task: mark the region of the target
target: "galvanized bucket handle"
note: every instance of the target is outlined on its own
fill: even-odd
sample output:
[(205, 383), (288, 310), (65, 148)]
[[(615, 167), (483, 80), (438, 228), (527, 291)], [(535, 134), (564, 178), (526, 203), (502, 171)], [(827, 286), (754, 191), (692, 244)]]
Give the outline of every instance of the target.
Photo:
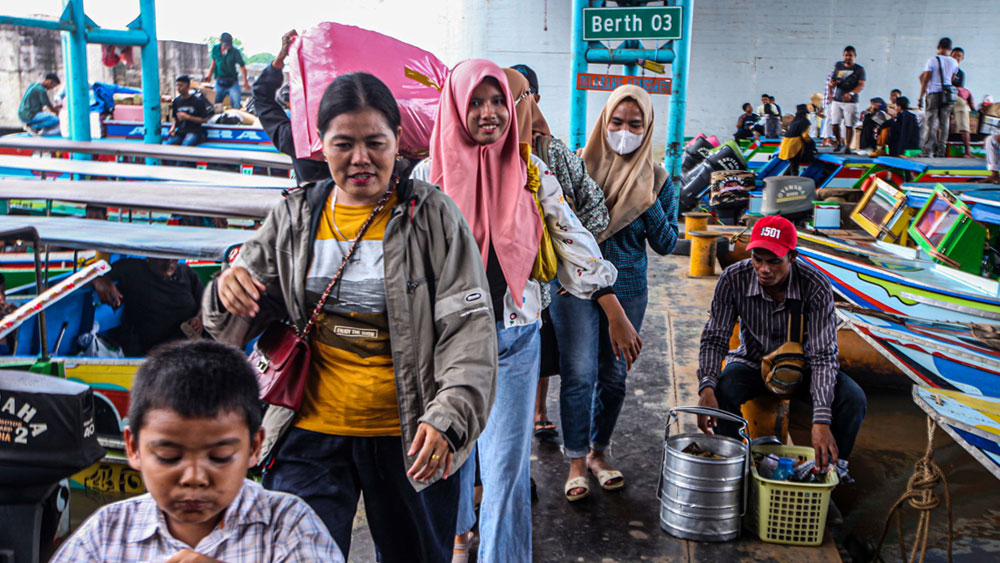
[(747, 510), (748, 480), (750, 465), (750, 448), (751, 442), (748, 432), (748, 423), (746, 419), (717, 408), (697, 406), (681, 406), (671, 408), (668, 412), (668, 419), (666, 423), (660, 473), (657, 488), (657, 499), (662, 498), (663, 473), (662, 468), (666, 461), (666, 448), (670, 433), (670, 426), (675, 422), (679, 422), (678, 412), (716, 417), (740, 424), (739, 435), (743, 440), (745, 445), (743, 476), (743, 499), (741, 517), (745, 515)]

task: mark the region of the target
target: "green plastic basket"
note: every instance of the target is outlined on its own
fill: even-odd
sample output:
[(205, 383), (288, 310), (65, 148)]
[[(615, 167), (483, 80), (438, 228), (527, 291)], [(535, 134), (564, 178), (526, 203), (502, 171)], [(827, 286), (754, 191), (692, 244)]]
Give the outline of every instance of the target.
[[(767, 479), (760, 476), (754, 463), (750, 465), (753, 482), (750, 492), (751, 500), (749, 513), (752, 528), (756, 530), (761, 540), (771, 543), (808, 546), (816, 546), (823, 543), (826, 519), (831, 492), (840, 481), (835, 471), (828, 471), (825, 483), (800, 483)], [(752, 448), (751, 453), (774, 454), (780, 457), (790, 457), (798, 462), (814, 459), (814, 451), (812, 447), (773, 445), (760, 445)]]

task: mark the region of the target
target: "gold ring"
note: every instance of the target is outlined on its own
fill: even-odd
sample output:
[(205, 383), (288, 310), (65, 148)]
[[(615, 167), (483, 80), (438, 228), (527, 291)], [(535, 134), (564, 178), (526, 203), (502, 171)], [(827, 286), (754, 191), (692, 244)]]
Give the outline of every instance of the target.
[(440, 456), (437, 454), (432, 454), (431, 457), (432, 460), (436, 460), (440, 459)]

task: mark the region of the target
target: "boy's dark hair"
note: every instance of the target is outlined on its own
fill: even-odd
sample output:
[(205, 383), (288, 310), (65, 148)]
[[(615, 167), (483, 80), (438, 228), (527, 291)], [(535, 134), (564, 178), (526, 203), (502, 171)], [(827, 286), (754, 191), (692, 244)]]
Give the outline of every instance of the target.
[(944, 37), (939, 40), (938, 47), (940, 49), (952, 49), (952, 40), (948, 37)]
[(905, 110), (909, 110), (909, 102), (908, 97), (902, 96), (896, 99), (896, 104), (900, 109)]
[(843, 52), (851, 52), (855, 54), (856, 55), (857, 53), (855, 47), (851, 45), (847, 45), (843, 50)]
[(901, 95), (902, 93), (900, 89), (896, 88), (895, 88), (890, 91), (890, 95), (893, 93), (898, 93)]
[(751, 109), (753, 109), (753, 105), (748, 102), (743, 104), (742, 103), (741, 109), (745, 110), (748, 107), (746, 106), (750, 106)]
[(760, 95), (762, 96), (760, 97), (765, 98), (770, 98), (770, 95), (766, 93)]
[(320, 102), (317, 117), (317, 128), (321, 137), (324, 135), (331, 121), (339, 115), (368, 108), (376, 109), (383, 115), (394, 135), (398, 129), (401, 121), (398, 105), (391, 91), (381, 80), (371, 74), (363, 72), (354, 72), (337, 77), (325, 90)]
[(531, 68), (524, 64), (518, 64), (510, 67), (525, 76), (529, 84), (529, 92), (533, 94), (539, 94), (539, 85), (537, 75)]
[(224, 44), (228, 46), (232, 46), (233, 42), (233, 38), (231, 34), (227, 32), (223, 32), (220, 37), (220, 43)]
[(137, 371), (130, 394), (129, 426), (137, 438), (148, 411), (160, 408), (169, 408), (186, 418), (216, 417), (219, 413), (234, 411), (243, 413), (251, 438), (261, 426), (262, 416), (256, 375), (243, 352), (232, 346), (209, 340), (173, 342), (154, 349)]
[(956, 52), (961, 52), (964, 56), (965, 52), (964, 49), (960, 47), (954, 47), (952, 50), (952, 54), (954, 54)]
[(57, 85), (61, 83), (61, 80), (58, 74), (54, 72), (50, 72), (45, 74), (44, 80), (47, 80), (54, 81)]
[(181, 75), (176, 78), (175, 83), (185, 83), (189, 85), (190, 85), (191, 81), (191, 80), (190, 76), (185, 74), (186, 75)]

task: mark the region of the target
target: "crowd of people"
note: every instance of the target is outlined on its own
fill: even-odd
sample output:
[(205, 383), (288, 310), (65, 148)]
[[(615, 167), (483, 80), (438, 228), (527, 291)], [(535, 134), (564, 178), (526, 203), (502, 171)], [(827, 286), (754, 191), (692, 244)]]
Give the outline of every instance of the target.
[[(796, 163), (809, 161), (810, 143), (785, 140), (807, 138), (824, 146), (832, 146), (835, 153), (853, 150), (859, 154), (874, 156), (885, 154), (895, 156), (911, 154), (927, 157), (945, 157), (952, 122), (962, 142), (965, 156), (971, 156), (971, 139), (970, 114), (978, 108), (971, 93), (966, 87), (966, 75), (959, 65), (965, 58), (965, 49), (953, 46), (950, 38), (940, 38), (935, 55), (929, 58), (918, 78), (920, 86), (916, 105), (898, 89), (890, 90), (887, 103), (883, 97), (870, 97), (866, 108), (861, 102), (861, 94), (865, 89), (867, 77), (865, 68), (856, 62), (857, 54), (855, 47), (847, 46), (827, 77), (823, 92), (812, 95), (808, 104), (798, 104), (792, 123), (801, 122), (799, 116), (803, 113), (810, 126), (804, 132), (799, 125), (794, 128), (788, 123), (780, 133), (781, 111), (770, 94), (762, 94), (762, 105), (754, 111), (751, 104), (744, 103), (736, 124), (735, 139), (782, 138), (784, 158)], [(992, 104), (992, 97), (984, 96), (981, 108)], [(766, 125), (769, 120), (772, 124), (770, 130)]]
[[(427, 158), (417, 163), (398, 157), (401, 113), (391, 90), (376, 76), (362, 72), (340, 75), (324, 90), (316, 118), (324, 162), (295, 158), (289, 116), (276, 100), (293, 31), (283, 36), (281, 51), (253, 85), (256, 112), (277, 148), (292, 156), (300, 187), (291, 189), (227, 267), (205, 287), (174, 261), (120, 261), (97, 287), (102, 300), (113, 304), (143, 299), (139, 277), (185, 305), (171, 324), (188, 323), (216, 340), (169, 343), (179, 335), (140, 335), (137, 344), (149, 357), (136, 376), (124, 439), (130, 464), (141, 472), (149, 494), (101, 508), (63, 546), (54, 560), (344, 560), (349, 551), (360, 496), (380, 561), (469, 561), (472, 529), (478, 525), (478, 561), (532, 561), (530, 455), (533, 434), (559, 432), (546, 418), (542, 376), (559, 373), (560, 428), (568, 467), (562, 495), (570, 503), (591, 495), (592, 477), (603, 492), (621, 490), (629, 480), (608, 454), (625, 403), (628, 372), (644, 348), (640, 333), (647, 304), (647, 249), (668, 255), (678, 242), (677, 189), (653, 153), (654, 110), (648, 92), (633, 85), (612, 91), (579, 154), (551, 133), (539, 105), (538, 75), (524, 64), (505, 69), (486, 59), (469, 59), (454, 66), (443, 85)], [(741, 403), (768, 392), (760, 367), (798, 322), (807, 370), (789, 389), (813, 407), (812, 444), (821, 466), (849, 456), (865, 413), (864, 393), (838, 367), (832, 285), (820, 272), (797, 260), (795, 227), (775, 216), (754, 225), (749, 258), (728, 268), (720, 278), (702, 340), (698, 371), (700, 404), (739, 413)], [(309, 373), (299, 409), (259, 404), (254, 369), (241, 351), (261, 334), (285, 323), (309, 337)], [(845, 125), (865, 81), (850, 49), (829, 88)], [(810, 144), (818, 103), (800, 104), (786, 134), (790, 160)], [(757, 115), (747, 103), (738, 128), (764, 135), (780, 125), (781, 108), (766, 94)], [(894, 118), (872, 103), (871, 130), (906, 113), (906, 98), (899, 97)], [(735, 428), (703, 416), (698, 425), (706, 432), (735, 435)], [(742, 345), (730, 352), (728, 339), (739, 320)], [(253, 467), (262, 468), (262, 486), (244, 478)], [(540, 346), (544, 332), (559, 346)]]

